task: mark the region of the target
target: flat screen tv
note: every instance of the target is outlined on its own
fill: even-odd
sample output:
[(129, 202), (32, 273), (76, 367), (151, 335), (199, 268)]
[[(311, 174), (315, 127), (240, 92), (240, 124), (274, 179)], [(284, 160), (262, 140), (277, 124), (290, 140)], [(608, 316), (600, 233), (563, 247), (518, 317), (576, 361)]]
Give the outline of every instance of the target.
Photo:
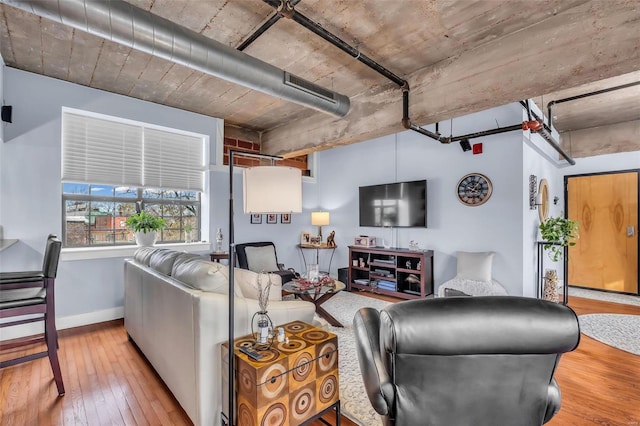
[(359, 224), (363, 227), (427, 227), (427, 214), (426, 210), (427, 190), (427, 181), (423, 180), (359, 187)]

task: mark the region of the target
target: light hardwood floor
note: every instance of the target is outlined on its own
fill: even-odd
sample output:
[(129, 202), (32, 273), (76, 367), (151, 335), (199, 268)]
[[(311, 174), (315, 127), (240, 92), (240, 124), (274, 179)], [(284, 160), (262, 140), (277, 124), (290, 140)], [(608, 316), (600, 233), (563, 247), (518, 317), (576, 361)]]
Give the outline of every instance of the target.
[[(0, 424), (4, 426), (15, 425), (184, 425), (192, 423), (146, 361), (128, 340), (121, 320), (60, 331), (60, 355), (67, 394), (58, 398), (50, 367), (46, 358), (0, 370)], [(605, 345), (583, 335), (578, 349), (562, 358), (556, 376), (562, 391), (562, 410), (549, 424), (553, 426), (570, 425), (640, 426), (640, 357)], [(569, 305), (579, 314), (603, 312), (640, 315), (640, 307), (570, 297)], [(2, 352), (0, 359), (7, 359), (19, 351), (15, 349)], [(343, 418), (342, 425), (354, 426), (353, 422)], [(41, 350), (34, 346), (27, 351)], [(327, 421), (335, 422), (328, 415)], [(319, 421), (313, 425), (322, 426)]]

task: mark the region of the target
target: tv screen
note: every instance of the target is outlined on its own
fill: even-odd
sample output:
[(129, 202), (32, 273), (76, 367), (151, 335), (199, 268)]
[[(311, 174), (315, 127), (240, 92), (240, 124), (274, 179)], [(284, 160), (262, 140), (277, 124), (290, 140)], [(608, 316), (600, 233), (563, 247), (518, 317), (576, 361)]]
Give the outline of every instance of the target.
[(427, 193), (426, 180), (395, 183), (359, 187), (359, 212), (360, 226), (367, 227), (427, 227), (426, 200)]

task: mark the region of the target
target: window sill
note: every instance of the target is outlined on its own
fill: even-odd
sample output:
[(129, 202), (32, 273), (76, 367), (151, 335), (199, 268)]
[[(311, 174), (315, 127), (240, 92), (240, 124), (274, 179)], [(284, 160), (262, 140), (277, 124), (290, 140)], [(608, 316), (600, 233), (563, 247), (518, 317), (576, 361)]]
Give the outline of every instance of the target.
[[(97, 247), (65, 248), (61, 249), (61, 261), (67, 261), (112, 258), (133, 256), (135, 252), (139, 247), (135, 245), (129, 246)], [(204, 252), (211, 251), (211, 244), (206, 242), (198, 242), (196, 243), (185, 243), (159, 244), (154, 247), (159, 248), (163, 248), (187, 252)]]

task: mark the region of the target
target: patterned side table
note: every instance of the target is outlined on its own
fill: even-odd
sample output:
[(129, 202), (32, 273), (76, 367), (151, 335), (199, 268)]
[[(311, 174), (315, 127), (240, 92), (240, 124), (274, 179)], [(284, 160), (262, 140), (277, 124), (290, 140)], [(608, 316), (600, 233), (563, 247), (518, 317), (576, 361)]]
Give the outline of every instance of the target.
[[(240, 352), (238, 348), (244, 345), (251, 345), (253, 341), (249, 335), (234, 340), (235, 352), (236, 425), (249, 426), (267, 425), (274, 426), (296, 426), (308, 423), (332, 410), (336, 411), (336, 426), (340, 424), (339, 380), (338, 365), (338, 342), (335, 334), (299, 321), (295, 321), (283, 325), (289, 343), (274, 341), (270, 349), (258, 351), (264, 357), (257, 361)], [(222, 347), (223, 377), (227, 377), (228, 367), (228, 344), (224, 343)], [(226, 403), (227, 398), (223, 398), (223, 408)]]

